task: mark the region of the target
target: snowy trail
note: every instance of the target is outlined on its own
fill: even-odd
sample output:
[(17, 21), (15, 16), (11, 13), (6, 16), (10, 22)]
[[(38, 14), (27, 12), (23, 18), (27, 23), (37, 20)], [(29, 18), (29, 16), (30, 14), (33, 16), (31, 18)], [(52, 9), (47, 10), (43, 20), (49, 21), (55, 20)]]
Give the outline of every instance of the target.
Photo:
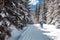
[(50, 25), (44, 24), (44, 27), (42, 28), (41, 29), (40, 24), (28, 24), (27, 27), (26, 27), (22, 30), (18, 31), (17, 29), (13, 27), (12, 29), (13, 29), (12, 33), (12, 37), (11, 37), (7, 40), (60, 40), (60, 34), (59, 36), (60, 32), (60, 29), (55, 29), (57, 28), (53, 25)]
[(22, 34), (19, 40), (52, 40), (52, 39), (43, 34), (43, 31), (38, 29), (39, 28), (33, 25), (29, 25), (28, 29), (24, 32)]

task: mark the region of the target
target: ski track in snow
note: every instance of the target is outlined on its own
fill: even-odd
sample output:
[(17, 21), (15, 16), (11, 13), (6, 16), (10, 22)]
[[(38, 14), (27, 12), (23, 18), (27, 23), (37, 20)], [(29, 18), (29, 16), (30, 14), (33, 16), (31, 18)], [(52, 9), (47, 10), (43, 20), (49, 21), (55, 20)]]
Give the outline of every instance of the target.
[(59, 40), (60, 38), (60, 36), (57, 34), (60, 33), (58, 28), (57, 30), (56, 28), (54, 25), (50, 25), (44, 24), (44, 27), (42, 28), (41, 29), (40, 24), (27, 24), (29, 25), (22, 30), (23, 31), (19, 31), (16, 29), (15, 28), (12, 32), (12, 37), (11, 37), (7, 40)]

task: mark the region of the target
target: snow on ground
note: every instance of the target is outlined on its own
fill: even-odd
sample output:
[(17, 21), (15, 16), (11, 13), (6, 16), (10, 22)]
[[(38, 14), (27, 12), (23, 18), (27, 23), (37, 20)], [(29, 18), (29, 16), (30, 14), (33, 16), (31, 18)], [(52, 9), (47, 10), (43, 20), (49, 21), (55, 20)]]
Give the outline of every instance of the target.
[(20, 34), (21, 32), (16, 29), (15, 26), (11, 25), (11, 27), (10, 27), (12, 31), (11, 34), (12, 36), (7, 40), (17, 40), (17, 37), (21, 35)]
[[(38, 29), (38, 27), (36, 27), (36, 26), (40, 26), (38, 24), (37, 25), (36, 24), (33, 25), (33, 24), (29, 25), (28, 29), (21, 34), (21, 36), (19, 40), (53, 40), (45, 35), (43, 34), (43, 31)], [(36, 26), (35, 25), (36, 25)]]
[(49, 33), (42, 33), (50, 37), (54, 40), (60, 40), (60, 29), (57, 29), (55, 25), (51, 25), (45, 24), (44, 25), (43, 29), (39, 29), (45, 31), (47, 31), (45, 32), (49, 31)]
[(12, 28), (13, 30), (11, 34), (12, 34), (12, 38), (11, 36), (8, 40), (59, 40), (60, 38), (60, 34), (59, 36), (60, 32), (59, 30), (60, 30), (60, 29), (56, 29), (57, 28), (53, 25), (50, 25), (44, 24), (44, 27), (42, 28), (41, 29), (40, 24), (28, 24), (27, 27), (26, 27), (22, 30), (19, 31), (15, 28), (14, 27)]
[(12, 32), (11, 33), (12, 36), (7, 39), (8, 40), (18, 40), (20, 38), (21, 34), (22, 33), (29, 27), (26, 27), (22, 30), (17, 30), (14, 25), (11, 25), (10, 27)]

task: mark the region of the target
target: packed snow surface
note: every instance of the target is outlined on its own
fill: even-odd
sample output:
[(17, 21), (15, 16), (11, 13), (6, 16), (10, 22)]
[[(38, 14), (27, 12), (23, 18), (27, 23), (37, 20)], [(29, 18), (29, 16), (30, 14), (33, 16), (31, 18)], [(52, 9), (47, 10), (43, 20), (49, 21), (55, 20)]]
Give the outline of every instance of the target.
[(60, 38), (60, 34), (59, 36), (60, 32), (59, 30), (60, 30), (60, 29), (57, 29), (54, 25), (50, 25), (46, 24), (43, 25), (43, 28), (41, 28), (40, 24), (28, 24), (27, 27), (26, 27), (22, 30), (18, 30), (15, 28), (13, 27), (15, 26), (11, 27), (13, 31), (11, 32), (12, 36), (13, 37), (8, 38), (8, 40), (59, 40)]

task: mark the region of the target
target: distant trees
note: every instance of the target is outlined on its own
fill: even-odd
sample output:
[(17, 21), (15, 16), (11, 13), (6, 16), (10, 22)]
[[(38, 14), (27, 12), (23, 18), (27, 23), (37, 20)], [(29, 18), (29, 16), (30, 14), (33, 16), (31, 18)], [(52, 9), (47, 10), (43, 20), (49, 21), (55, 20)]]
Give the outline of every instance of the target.
[(37, 19), (38, 22), (43, 21), (47, 22), (46, 21), (46, 16), (47, 10), (45, 0), (43, 0), (45, 1), (40, 4), (37, 4), (36, 7), (36, 11), (35, 9), (36, 14), (35, 15)]
[(39, 18), (40, 12), (40, 4), (36, 4), (35, 14), (36, 20), (37, 21), (39, 22)]

